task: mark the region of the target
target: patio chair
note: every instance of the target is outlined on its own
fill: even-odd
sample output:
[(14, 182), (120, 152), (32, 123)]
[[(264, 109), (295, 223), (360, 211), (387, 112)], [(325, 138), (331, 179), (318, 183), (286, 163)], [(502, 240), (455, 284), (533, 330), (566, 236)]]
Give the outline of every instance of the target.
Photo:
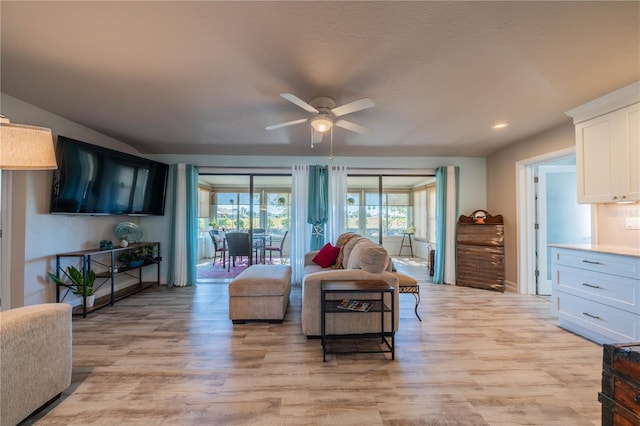
[(228, 232), (226, 235), (226, 246), (228, 250), (229, 261), (227, 265), (227, 269), (230, 270), (232, 261), (235, 269), (235, 261), (237, 256), (241, 257), (246, 256), (248, 257), (248, 264), (252, 265), (253, 247), (250, 234), (245, 232)]
[(214, 230), (210, 230), (209, 233), (213, 243), (214, 251), (214, 258), (212, 266), (215, 266), (217, 256), (220, 255), (223, 263), (223, 268), (226, 267), (226, 255), (227, 249), (225, 245), (220, 245), (219, 235), (218, 231)]
[(264, 254), (265, 254), (264, 250), (266, 243), (266, 239), (267, 237), (265, 228), (254, 228), (252, 232), (253, 232), (253, 247), (254, 247), (256, 263), (260, 263), (262, 257), (262, 263), (264, 263)]
[(269, 245), (264, 247), (264, 252), (268, 251), (269, 255), (270, 263), (272, 263), (272, 253), (274, 252), (278, 252), (280, 256), (281, 260), (281, 263), (283, 263), (282, 260), (283, 249), (286, 238), (289, 232), (288, 229), (284, 234), (281, 240), (279, 245)]

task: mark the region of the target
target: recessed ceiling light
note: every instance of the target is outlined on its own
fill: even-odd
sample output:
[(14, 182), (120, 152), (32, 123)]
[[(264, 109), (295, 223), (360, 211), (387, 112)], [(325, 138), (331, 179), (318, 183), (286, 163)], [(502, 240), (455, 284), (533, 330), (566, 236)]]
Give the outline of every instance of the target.
[(501, 129), (506, 128), (509, 124), (505, 122), (499, 122), (492, 126), (493, 129)]

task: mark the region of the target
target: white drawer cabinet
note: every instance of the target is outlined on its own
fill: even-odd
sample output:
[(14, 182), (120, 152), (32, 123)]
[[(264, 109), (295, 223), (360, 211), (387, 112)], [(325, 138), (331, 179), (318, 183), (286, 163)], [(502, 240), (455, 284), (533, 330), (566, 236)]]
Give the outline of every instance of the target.
[(586, 250), (552, 247), (552, 308), (559, 321), (560, 326), (599, 343), (621, 343), (640, 340), (640, 257), (603, 253)]

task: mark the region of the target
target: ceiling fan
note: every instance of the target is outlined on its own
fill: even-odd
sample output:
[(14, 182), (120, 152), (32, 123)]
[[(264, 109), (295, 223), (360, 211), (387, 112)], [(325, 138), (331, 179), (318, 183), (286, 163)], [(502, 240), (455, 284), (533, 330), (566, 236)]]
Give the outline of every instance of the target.
[(291, 93), (283, 93), (280, 96), (314, 115), (310, 118), (305, 118), (265, 127), (266, 131), (307, 122), (308, 120), (311, 125), (311, 147), (322, 141), (322, 137), (324, 133), (331, 131), (331, 142), (333, 138), (333, 127), (337, 126), (357, 133), (364, 134), (368, 133), (372, 130), (366, 127), (343, 119), (339, 117), (375, 106), (374, 102), (368, 98), (364, 98), (336, 107), (336, 101), (329, 97), (316, 97), (307, 103)]

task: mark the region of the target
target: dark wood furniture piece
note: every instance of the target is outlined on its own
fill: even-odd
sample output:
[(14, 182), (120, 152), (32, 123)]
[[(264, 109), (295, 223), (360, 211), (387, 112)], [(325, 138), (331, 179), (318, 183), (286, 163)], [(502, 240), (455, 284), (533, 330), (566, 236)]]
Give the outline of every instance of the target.
[[(381, 280), (355, 280), (353, 281), (324, 281), (321, 286), (321, 334), (323, 354), (323, 362), (326, 362), (326, 353), (391, 353), (391, 359), (395, 360), (395, 312), (394, 287)], [(326, 328), (326, 315), (369, 315), (373, 313), (380, 313), (380, 331), (376, 333), (341, 335), (328, 335)], [(357, 300), (371, 304), (371, 308), (365, 312), (343, 309), (338, 307), (346, 294), (351, 298), (357, 294)], [(390, 313), (391, 323), (391, 332), (384, 333), (384, 321), (385, 313)], [(349, 346), (331, 345), (341, 339), (351, 339), (354, 344)], [(390, 305), (386, 304), (384, 300), (385, 293), (390, 295)], [(359, 344), (355, 340), (366, 339), (370, 341)]]
[[(69, 262), (74, 258), (81, 263), (80, 269), (85, 277), (95, 267), (96, 279), (93, 292), (97, 292), (105, 283), (110, 283), (110, 290), (108, 294), (96, 298), (93, 307), (87, 307), (86, 294), (82, 296), (83, 301), (82, 306), (78, 306), (73, 309), (72, 314), (86, 317), (89, 312), (108, 305), (112, 305), (118, 300), (122, 299), (160, 282), (160, 263), (162, 259), (160, 255), (160, 242), (142, 242), (129, 245), (125, 248), (118, 247), (110, 249), (93, 249), (57, 254), (56, 259), (56, 276), (61, 279)], [(118, 257), (128, 251), (132, 251), (145, 246), (153, 246), (153, 257), (147, 259), (139, 266), (130, 267), (118, 261)], [(157, 271), (157, 277), (155, 282), (142, 282), (142, 269), (150, 265), (156, 265)], [(135, 278), (137, 282), (116, 291), (115, 278), (120, 274)], [(56, 285), (56, 302), (59, 303), (64, 301), (71, 291), (68, 286)]]
[[(482, 210), (478, 210), (470, 216), (461, 215), (458, 221), (457, 234), (457, 258), (458, 262), (457, 279), (457, 285), (504, 292), (504, 227), (501, 215), (493, 216)], [(482, 216), (478, 216), (481, 211)]]
[(597, 396), (602, 405), (602, 426), (612, 425), (627, 426), (640, 425), (640, 343), (629, 343), (627, 344), (604, 344), (603, 349), (602, 391)]

